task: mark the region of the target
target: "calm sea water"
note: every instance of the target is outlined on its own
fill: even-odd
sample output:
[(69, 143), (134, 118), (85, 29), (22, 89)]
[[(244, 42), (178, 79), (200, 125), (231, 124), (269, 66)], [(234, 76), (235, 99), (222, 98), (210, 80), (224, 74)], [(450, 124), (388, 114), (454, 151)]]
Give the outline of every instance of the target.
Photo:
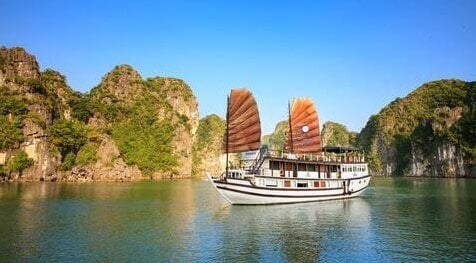
[(156, 261), (174, 262), (193, 261), (261, 262), (372, 261), (384, 262), (397, 261), (476, 261), (476, 180), (418, 179), (385, 179), (373, 178), (372, 187), (367, 190), (363, 197), (349, 200), (291, 205), (257, 206), (227, 206), (207, 181), (191, 180), (159, 182), (75, 184), (47, 183), (15, 184), (0, 184), (0, 262), (17, 261)]

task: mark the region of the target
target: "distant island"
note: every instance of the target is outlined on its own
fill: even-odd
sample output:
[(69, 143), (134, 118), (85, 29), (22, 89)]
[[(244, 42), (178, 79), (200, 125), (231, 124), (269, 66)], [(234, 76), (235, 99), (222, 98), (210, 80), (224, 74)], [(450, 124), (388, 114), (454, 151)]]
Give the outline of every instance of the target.
[[(202, 176), (207, 172), (217, 175), (222, 170), (221, 143), (225, 127), (224, 120), (216, 115), (209, 115), (199, 120), (197, 101), (191, 88), (181, 79), (158, 77), (144, 79), (129, 65), (118, 65), (104, 76), (101, 82), (88, 93), (82, 94), (69, 87), (64, 76), (59, 72), (49, 69), (41, 71), (35, 57), (19, 47), (10, 48), (2, 47), (0, 51), (0, 181), (131, 181), (147, 179), (180, 178)], [(404, 98), (395, 100), (371, 117), (360, 133), (348, 131), (344, 125), (332, 122), (324, 123), (322, 132), (323, 140), (326, 145), (358, 147), (367, 154), (373, 175), (398, 176), (475, 177), (476, 151), (476, 141), (475, 82), (466, 82), (459, 80), (441, 80), (424, 84)], [(279, 122), (273, 134), (263, 136), (263, 143), (278, 150), (282, 147), (287, 123)]]

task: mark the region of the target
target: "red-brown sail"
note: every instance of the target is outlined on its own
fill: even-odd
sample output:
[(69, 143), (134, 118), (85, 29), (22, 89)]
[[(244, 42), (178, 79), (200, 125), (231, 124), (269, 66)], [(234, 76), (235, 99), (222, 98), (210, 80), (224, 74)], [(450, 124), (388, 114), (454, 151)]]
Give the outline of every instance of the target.
[(260, 149), (261, 137), (261, 127), (257, 104), (251, 92), (246, 89), (232, 89), (228, 102), (227, 115), (227, 132), (225, 135), (223, 146), (225, 152), (233, 153)]
[(290, 107), (289, 119), (290, 129), (287, 134), (286, 143), (286, 150), (295, 153), (316, 153), (321, 152), (322, 149), (320, 132), (318, 115), (313, 102), (307, 98), (299, 98), (294, 100)]

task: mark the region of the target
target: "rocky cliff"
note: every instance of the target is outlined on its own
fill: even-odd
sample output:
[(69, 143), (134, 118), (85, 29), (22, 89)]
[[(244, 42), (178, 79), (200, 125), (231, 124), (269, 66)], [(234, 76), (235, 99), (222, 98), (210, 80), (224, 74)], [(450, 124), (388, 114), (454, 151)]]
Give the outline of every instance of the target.
[(375, 175), (392, 176), (423, 176), (446, 177), (460, 177), (475, 176), (474, 169), (476, 162), (476, 115), (475, 111), (476, 99), (475, 82), (467, 82), (452, 79), (429, 82), (416, 89), (404, 98), (398, 98), (386, 106), (376, 115), (372, 115), (358, 137), (358, 144), (367, 152), (372, 171)]
[(103, 137), (103, 141), (110, 141), (117, 145), (120, 156), (127, 165), (136, 165), (144, 175), (156, 178), (190, 177), (192, 166), (191, 149), (198, 123), (198, 106), (192, 91), (183, 81), (178, 79), (157, 77), (144, 80), (134, 69), (127, 65), (119, 65), (105, 76), (100, 84), (91, 91), (89, 101), (92, 117), (88, 120), (88, 125), (99, 132)]
[(208, 115), (200, 120), (196, 134), (196, 138), (192, 150), (192, 158), (193, 162), (192, 167), (192, 171), (195, 176), (204, 176), (208, 173), (215, 176), (219, 175), (224, 171), (226, 162), (223, 158), (222, 151), (222, 144), (226, 126), (225, 121), (216, 115)]
[[(21, 48), (8, 49), (3, 47), (0, 50), (0, 173), (15, 179), (20, 175), (27, 179), (37, 179), (54, 174), (60, 160), (59, 152), (52, 147), (46, 136), (46, 130), (52, 123), (55, 116), (61, 114), (56, 101), (51, 98), (54, 93), (50, 89), (50, 85), (62, 85), (61, 80), (51, 78), (51, 71), (41, 72), (34, 56), (28, 54)], [(17, 157), (26, 152), (29, 161), (19, 162), (24, 165), (14, 165)]]
[(289, 129), (289, 125), (288, 120), (284, 120), (277, 123), (273, 132), (273, 133), (263, 136), (262, 140), (262, 144), (267, 146), (269, 150), (281, 152), (284, 150), (284, 146), (286, 137), (286, 133)]
[(347, 127), (341, 124), (329, 121), (325, 123), (324, 122), (321, 134), (322, 141), (324, 146), (344, 146), (348, 147), (351, 146), (355, 146), (356, 136), (357, 138), (357, 133), (355, 132), (348, 131)]
[(144, 80), (133, 68), (127, 65), (120, 65), (105, 75), (102, 81), (88, 94), (81, 94), (73, 90), (67, 85), (65, 77), (53, 70), (40, 71), (35, 57), (27, 53), (21, 48), (8, 49), (3, 46), (0, 50), (0, 178), (12, 180), (53, 180), (76, 181), (107, 180), (107, 181), (138, 180), (146, 178), (190, 177), (192, 172), (192, 148), (198, 123), (198, 106), (192, 90), (180, 79), (156, 77)]

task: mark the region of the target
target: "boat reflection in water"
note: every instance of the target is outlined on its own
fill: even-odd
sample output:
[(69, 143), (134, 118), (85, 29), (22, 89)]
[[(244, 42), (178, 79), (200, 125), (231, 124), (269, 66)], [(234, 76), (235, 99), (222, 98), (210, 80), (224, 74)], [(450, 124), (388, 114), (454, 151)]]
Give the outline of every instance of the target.
[(224, 221), (222, 242), (218, 251), (218, 261), (228, 260), (263, 261), (314, 262), (320, 258), (333, 259), (342, 259), (344, 254), (350, 260), (361, 255), (364, 247), (368, 250), (371, 236), (370, 223), (370, 207), (366, 200), (361, 198), (338, 200), (324, 202), (266, 206), (228, 206), (217, 214), (215, 220), (219, 222)]

